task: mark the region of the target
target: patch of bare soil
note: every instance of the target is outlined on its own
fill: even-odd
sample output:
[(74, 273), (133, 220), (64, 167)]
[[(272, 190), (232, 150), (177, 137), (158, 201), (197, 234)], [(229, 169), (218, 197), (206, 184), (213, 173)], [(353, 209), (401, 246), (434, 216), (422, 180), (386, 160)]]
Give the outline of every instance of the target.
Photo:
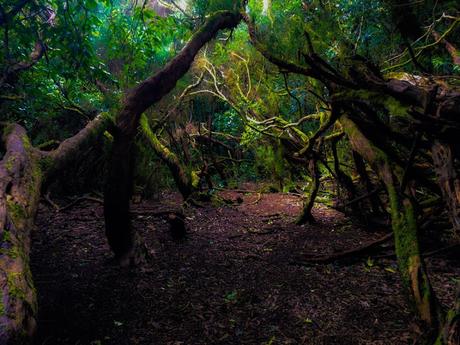
[[(169, 345), (240, 344), (290, 344), (323, 345), (385, 344), (392, 345), (413, 344), (417, 329), (404, 298), (394, 259), (369, 260), (365, 257), (354, 261), (341, 261), (331, 264), (298, 265), (297, 260), (305, 253), (327, 254), (349, 249), (385, 235), (382, 231), (367, 232), (355, 226), (343, 215), (325, 207), (318, 207), (313, 211), (318, 221), (315, 225), (297, 226), (292, 223), (301, 206), (300, 197), (284, 194), (230, 193), (221, 193), (224, 198), (237, 201), (234, 205), (188, 209), (186, 213), (190, 229), (186, 240), (178, 242), (172, 240), (165, 220), (148, 214), (153, 210), (177, 208), (178, 195), (165, 194), (161, 203), (143, 203), (135, 206), (134, 225), (144, 238), (151, 255), (146, 264), (134, 269), (113, 266), (110, 262), (111, 255), (105, 240), (101, 205), (88, 201), (58, 213), (46, 206), (41, 206), (37, 221), (38, 230), (34, 233), (31, 263), (39, 298), (39, 331), (36, 344), (86, 344), (99, 345), (150, 344)], [(459, 276), (458, 262), (438, 256), (428, 259), (437, 293), (446, 304), (452, 300), (455, 278)]]

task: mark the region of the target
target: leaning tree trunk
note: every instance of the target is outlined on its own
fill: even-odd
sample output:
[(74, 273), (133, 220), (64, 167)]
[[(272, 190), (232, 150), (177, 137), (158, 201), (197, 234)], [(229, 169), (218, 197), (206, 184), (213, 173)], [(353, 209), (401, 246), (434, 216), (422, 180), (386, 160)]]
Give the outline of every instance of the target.
[(193, 192), (197, 189), (199, 181), (199, 176), (195, 173), (193, 171), (188, 174), (185, 167), (181, 163), (178, 157), (167, 147), (163, 145), (151, 129), (146, 116), (142, 115), (140, 122), (141, 128), (143, 133), (151, 147), (160, 158), (168, 167), (177, 186), (184, 200), (187, 200)]
[(108, 175), (104, 195), (104, 211), (106, 227), (106, 233), (109, 244), (120, 264), (125, 265), (135, 261), (139, 257), (136, 251), (136, 235), (131, 226), (129, 211), (130, 198), (132, 194), (132, 181), (134, 166), (134, 138), (138, 129), (140, 117), (146, 109), (157, 102), (174, 88), (177, 82), (189, 69), (196, 55), (204, 44), (211, 40), (219, 30), (235, 27), (241, 21), (241, 14), (232, 12), (222, 11), (209, 17), (202, 27), (192, 37), (180, 53), (155, 75), (142, 82), (129, 93), (123, 102), (121, 110), (117, 117)]
[(319, 190), (320, 184), (320, 173), (318, 167), (318, 162), (316, 157), (316, 153), (313, 153), (313, 157), (309, 160), (308, 165), (308, 169), (310, 174), (311, 180), (310, 185), (309, 194), (303, 204), (303, 208), (299, 217), (295, 223), (299, 225), (307, 223), (311, 223), (315, 222), (315, 218), (312, 214), (312, 210)]
[(91, 144), (94, 138), (105, 130), (110, 122), (107, 116), (99, 115), (82, 130), (73, 137), (62, 142), (56, 150), (48, 152), (40, 151), (32, 146), (24, 128), (16, 124), (6, 125), (2, 137), (5, 142), (6, 153), (0, 163), (0, 344), (28, 344), (36, 328), (35, 316), (37, 311), (36, 295), (29, 265), (30, 237), (38, 204), (42, 184), (65, 166), (67, 162), (74, 157), (74, 153), (81, 151)]
[(386, 154), (372, 143), (361, 131), (354, 121), (344, 114), (340, 119), (342, 125), (349, 138), (352, 147), (370, 164), (384, 184), (388, 194), (391, 211), (392, 227), (394, 233), (396, 254), (403, 283), (420, 318), (432, 330), (437, 329), (442, 321), (442, 312), (432, 289), (420, 252), (417, 222), (413, 203), (404, 191), (400, 190), (401, 183), (398, 171), (402, 169), (395, 165)]

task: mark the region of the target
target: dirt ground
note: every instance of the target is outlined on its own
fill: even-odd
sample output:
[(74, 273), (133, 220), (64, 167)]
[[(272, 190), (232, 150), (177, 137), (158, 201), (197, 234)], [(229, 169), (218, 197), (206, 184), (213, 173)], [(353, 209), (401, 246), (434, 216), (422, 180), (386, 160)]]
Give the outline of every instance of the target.
[[(37, 218), (37, 230), (33, 236), (31, 263), (39, 299), (38, 336), (35, 344), (51, 345), (78, 344), (104, 345), (145, 344), (171, 345), (238, 344), (290, 344), (323, 345), (385, 344), (392, 345), (413, 344), (420, 332), (404, 299), (395, 261), (391, 258), (374, 260), (365, 257), (328, 264), (300, 265), (302, 255), (335, 253), (380, 238), (386, 233), (382, 230), (363, 231), (338, 212), (319, 205), (314, 210), (317, 224), (304, 226), (292, 225), (302, 202), (298, 196), (274, 193), (262, 195), (227, 192), (221, 194), (224, 198), (242, 202), (216, 207), (190, 208), (185, 211), (189, 228), (187, 239), (179, 242), (172, 240), (166, 220), (148, 215), (153, 211), (179, 208), (181, 198), (171, 193), (162, 195), (161, 202), (144, 202), (134, 206), (134, 225), (145, 241), (150, 256), (145, 264), (137, 268), (121, 268), (111, 264), (111, 255), (105, 239), (102, 205), (86, 201), (59, 213), (43, 203)], [(444, 253), (426, 259), (437, 294), (445, 304), (451, 303), (456, 279), (460, 273), (458, 260)]]

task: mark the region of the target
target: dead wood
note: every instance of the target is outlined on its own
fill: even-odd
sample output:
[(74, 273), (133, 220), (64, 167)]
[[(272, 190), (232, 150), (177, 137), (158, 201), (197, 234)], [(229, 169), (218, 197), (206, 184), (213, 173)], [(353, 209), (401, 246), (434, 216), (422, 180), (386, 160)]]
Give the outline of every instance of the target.
[(393, 238), (393, 233), (390, 233), (376, 240), (367, 243), (358, 247), (348, 250), (328, 255), (320, 255), (308, 254), (302, 258), (302, 260), (298, 263), (328, 263), (333, 262), (339, 260), (361, 255), (364, 253), (368, 253), (369, 251), (374, 249), (380, 245), (388, 241)]

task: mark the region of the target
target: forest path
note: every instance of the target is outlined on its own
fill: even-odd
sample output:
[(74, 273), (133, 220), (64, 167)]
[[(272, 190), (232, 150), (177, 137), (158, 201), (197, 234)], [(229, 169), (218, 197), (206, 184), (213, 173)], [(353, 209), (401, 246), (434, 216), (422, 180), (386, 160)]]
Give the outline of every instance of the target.
[[(327, 345), (382, 344), (395, 345), (412, 343), (415, 327), (403, 296), (394, 260), (368, 261), (364, 258), (353, 262), (305, 266), (293, 264), (304, 253), (329, 253), (355, 247), (382, 236), (382, 232), (369, 233), (352, 225), (348, 219), (336, 211), (320, 206), (313, 211), (319, 223), (301, 227), (292, 224), (302, 202), (297, 196), (282, 194), (264, 194), (256, 204), (258, 195), (227, 192), (221, 196), (234, 200), (241, 195), (242, 205), (196, 208), (186, 211), (190, 228), (188, 238), (182, 242), (172, 241), (166, 221), (148, 215), (148, 210), (169, 209), (181, 201), (176, 194), (163, 194), (161, 203), (145, 202), (132, 207), (138, 213), (134, 218), (135, 226), (145, 240), (151, 256), (146, 264), (136, 269), (120, 268), (109, 264), (111, 255), (105, 240), (101, 205), (88, 201), (58, 213), (42, 204), (37, 219), (38, 231), (34, 233), (31, 261), (39, 299), (39, 332), (36, 344), (122, 345), (126, 344), (191, 345), (218, 344), (286, 344)], [(441, 290), (440, 297), (448, 302), (452, 297), (455, 273), (443, 259), (433, 257), (429, 262), (436, 290)]]

